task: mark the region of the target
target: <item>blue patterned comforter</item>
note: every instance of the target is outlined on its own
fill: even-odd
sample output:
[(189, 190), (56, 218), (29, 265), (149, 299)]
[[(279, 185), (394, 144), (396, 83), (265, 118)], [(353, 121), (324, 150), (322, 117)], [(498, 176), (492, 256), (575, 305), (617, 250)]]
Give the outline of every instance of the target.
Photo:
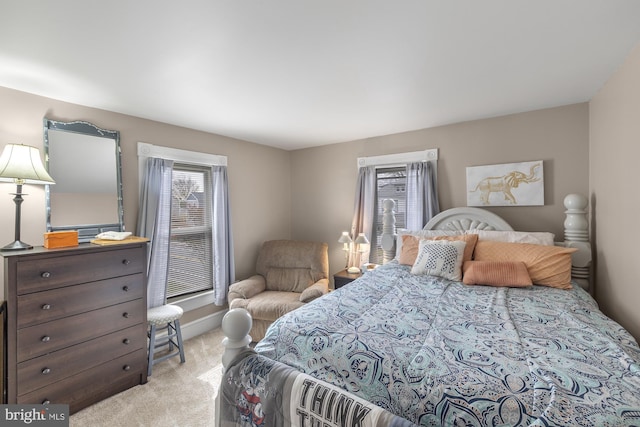
[(577, 285), (570, 291), (536, 286), (518, 289), (469, 286), (435, 277), (410, 275), (410, 268), (393, 262), (367, 273), (361, 278), (284, 316), (272, 325), (266, 336), (256, 347), (257, 352), (346, 390), (418, 425), (469, 426), (529, 425), (586, 426), (640, 425), (640, 349), (634, 339), (619, 325), (602, 314), (593, 299)]

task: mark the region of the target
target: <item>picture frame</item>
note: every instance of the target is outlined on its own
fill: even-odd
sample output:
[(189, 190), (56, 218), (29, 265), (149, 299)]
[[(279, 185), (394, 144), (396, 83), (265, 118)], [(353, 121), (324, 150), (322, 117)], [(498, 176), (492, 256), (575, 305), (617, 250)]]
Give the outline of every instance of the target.
[(466, 167), (467, 193), (467, 205), (484, 207), (491, 206), (537, 206), (544, 205), (544, 183), (543, 160), (500, 164)]

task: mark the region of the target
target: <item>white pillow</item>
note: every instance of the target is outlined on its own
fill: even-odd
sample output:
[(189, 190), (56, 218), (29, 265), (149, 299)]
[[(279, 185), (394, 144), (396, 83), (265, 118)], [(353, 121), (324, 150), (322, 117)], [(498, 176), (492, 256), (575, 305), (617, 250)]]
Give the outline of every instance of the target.
[(456, 281), (460, 281), (462, 277), (462, 272), (461, 270), (466, 242), (462, 241), (430, 240), (422, 239), (419, 244), (418, 254), (410, 272), (415, 275), (428, 275), (437, 276)]
[(554, 246), (554, 242), (555, 234), (548, 232), (533, 232), (511, 231), (483, 230), (468, 230), (466, 233), (478, 234), (478, 240), (495, 241), (513, 243), (526, 243), (550, 246)]
[(396, 241), (396, 252), (395, 259), (397, 259), (401, 252), (402, 246), (402, 235), (411, 235), (415, 236), (419, 238), (430, 238), (439, 236), (452, 235), (459, 235), (464, 234), (464, 230), (418, 230), (398, 229), (396, 232), (397, 236)]

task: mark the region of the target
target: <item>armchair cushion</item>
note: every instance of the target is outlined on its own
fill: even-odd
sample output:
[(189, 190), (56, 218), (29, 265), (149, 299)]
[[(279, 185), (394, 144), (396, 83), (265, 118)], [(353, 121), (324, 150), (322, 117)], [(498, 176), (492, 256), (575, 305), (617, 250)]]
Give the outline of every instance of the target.
[(262, 292), (266, 289), (266, 283), (264, 277), (258, 275), (254, 275), (244, 280), (234, 283), (229, 287), (228, 300), (230, 302), (238, 298), (249, 299)]
[[(299, 299), (300, 294), (292, 292), (269, 291), (267, 290), (249, 299), (237, 299), (231, 302), (230, 308), (243, 308), (249, 311), (253, 319), (260, 320), (264, 320), (272, 322), (286, 313), (304, 305)], [(252, 336), (252, 338), (259, 340), (262, 336)]]
[[(328, 247), (327, 243), (284, 240), (274, 240), (263, 242), (256, 265), (256, 273), (266, 278), (266, 289), (296, 292), (300, 293), (309, 286), (321, 279), (328, 278)], [(285, 283), (290, 279), (294, 280), (292, 284)]]
[(266, 282), (266, 287), (270, 290), (292, 292), (301, 292), (313, 284), (315, 282), (313, 281), (310, 268), (284, 268), (271, 266), (267, 271)]
[(328, 293), (328, 279), (322, 279), (315, 283), (304, 290), (300, 295), (299, 300), (304, 303), (309, 302), (327, 293)]

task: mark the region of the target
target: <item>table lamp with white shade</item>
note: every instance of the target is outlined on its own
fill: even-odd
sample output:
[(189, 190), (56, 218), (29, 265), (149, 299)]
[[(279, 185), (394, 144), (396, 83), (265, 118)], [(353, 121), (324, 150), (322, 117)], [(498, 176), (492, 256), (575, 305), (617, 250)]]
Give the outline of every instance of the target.
[(343, 244), (343, 250), (345, 253), (345, 258), (346, 262), (345, 264), (345, 268), (348, 268), (349, 255), (351, 250), (351, 245), (353, 241), (348, 232), (347, 231), (343, 231), (338, 241), (338, 242)]
[[(369, 245), (370, 243), (364, 233), (359, 233), (357, 237), (353, 240), (356, 247), (356, 253), (357, 265), (362, 265), (362, 255), (369, 250)], [(362, 272), (360, 268), (355, 266), (348, 269), (348, 273), (355, 273)]]
[(0, 251), (15, 251), (19, 250), (32, 249), (32, 245), (20, 241), (21, 205), (23, 201), (22, 185), (27, 184), (38, 184), (42, 185), (55, 183), (44, 167), (41, 160), (39, 151), (36, 147), (20, 144), (7, 144), (4, 149), (0, 158), (0, 182), (13, 182), (17, 185), (16, 193), (10, 193), (15, 196), (13, 200), (16, 206), (15, 213), (15, 241), (1, 248)]

